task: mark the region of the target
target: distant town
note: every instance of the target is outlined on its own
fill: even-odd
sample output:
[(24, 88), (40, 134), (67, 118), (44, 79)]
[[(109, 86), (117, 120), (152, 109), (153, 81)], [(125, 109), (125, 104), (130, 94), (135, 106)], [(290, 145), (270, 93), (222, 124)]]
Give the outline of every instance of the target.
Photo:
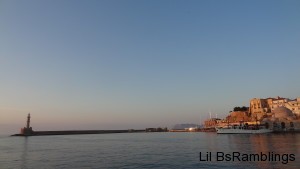
[[(279, 96), (274, 98), (254, 98), (250, 100), (249, 107), (244, 106), (240, 107), (234, 107), (232, 111), (230, 111), (228, 116), (223, 119), (217, 118), (211, 118), (204, 121), (204, 127), (195, 127), (185, 128), (185, 130), (190, 131), (214, 131), (216, 127), (225, 127), (228, 125), (240, 125), (241, 123), (245, 124), (254, 125), (264, 125), (269, 128), (275, 131), (300, 131), (300, 98), (292, 99), (280, 97)], [(176, 129), (173, 130), (176, 131)]]

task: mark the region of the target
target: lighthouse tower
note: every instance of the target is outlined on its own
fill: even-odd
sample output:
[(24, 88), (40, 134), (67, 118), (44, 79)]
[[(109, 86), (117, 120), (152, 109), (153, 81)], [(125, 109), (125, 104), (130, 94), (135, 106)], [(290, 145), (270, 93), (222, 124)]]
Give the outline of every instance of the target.
[(27, 136), (34, 134), (33, 133), (32, 127), (30, 127), (30, 117), (31, 119), (30, 112), (27, 117), (27, 122), (26, 127), (22, 128), (21, 127), (21, 132), (20, 133)]
[(30, 128), (30, 120), (31, 116), (30, 118), (30, 112), (27, 117), (27, 123), (26, 128)]

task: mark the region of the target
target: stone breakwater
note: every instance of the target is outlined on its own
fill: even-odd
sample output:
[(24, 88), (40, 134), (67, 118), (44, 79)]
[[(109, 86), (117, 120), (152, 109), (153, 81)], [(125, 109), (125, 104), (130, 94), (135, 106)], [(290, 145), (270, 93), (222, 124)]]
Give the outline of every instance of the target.
[(131, 130), (75, 130), (57, 131), (33, 131), (29, 134), (15, 134), (11, 136), (39, 136), (56, 135), (69, 135), (86, 134), (101, 134), (118, 133), (130, 133), (145, 132), (145, 130), (135, 130), (129, 129)]

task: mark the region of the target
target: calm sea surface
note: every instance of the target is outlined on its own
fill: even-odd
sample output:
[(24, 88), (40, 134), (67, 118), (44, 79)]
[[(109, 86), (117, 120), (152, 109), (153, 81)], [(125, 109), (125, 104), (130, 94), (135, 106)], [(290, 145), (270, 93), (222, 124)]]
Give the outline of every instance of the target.
[[(124, 133), (120, 134), (77, 135), (54, 136), (18, 137), (0, 136), (0, 169), (71, 169), (126, 168), (140, 169), (143, 168), (159, 168), (163, 169), (170, 168), (220, 168), (224, 169), (235, 168), (259, 168), (263, 169), (268, 168), (295, 168), (300, 169), (300, 134), (283, 134), (239, 135), (218, 135), (215, 133)], [(232, 154), (232, 152), (238, 152), (242, 154), (267, 153), (279, 154), (282, 158), (287, 159), (285, 154), (289, 155), (294, 154), (294, 161), (289, 160), (287, 164), (283, 164), (284, 160), (278, 161), (240, 161), (236, 159), (227, 161), (217, 161), (216, 154), (218, 152)], [(200, 161), (200, 151), (202, 160), (205, 160), (207, 152), (212, 152), (211, 161)]]

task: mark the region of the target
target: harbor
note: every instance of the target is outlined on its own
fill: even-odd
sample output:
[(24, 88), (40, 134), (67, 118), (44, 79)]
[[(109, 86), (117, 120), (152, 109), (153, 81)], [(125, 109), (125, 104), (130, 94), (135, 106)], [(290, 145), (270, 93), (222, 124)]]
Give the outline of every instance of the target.
[(36, 136), (59, 135), (68, 135), (91, 134), (127, 133), (157, 132), (214, 132), (222, 134), (254, 134), (269, 133), (273, 132), (278, 133), (300, 133), (300, 98), (293, 99), (283, 98), (279, 96), (275, 98), (258, 99), (256, 98), (250, 100), (250, 107), (235, 107), (232, 112), (231, 110), (229, 115), (222, 119), (218, 118), (210, 118), (204, 121), (204, 126), (195, 125), (186, 127), (168, 129), (167, 127), (163, 128), (160, 127), (156, 128), (117, 130), (69, 130), (47, 131), (34, 131), (30, 124), (31, 117), (29, 112), (27, 117), (26, 126), (20, 129), (21, 132), (10, 136)]

